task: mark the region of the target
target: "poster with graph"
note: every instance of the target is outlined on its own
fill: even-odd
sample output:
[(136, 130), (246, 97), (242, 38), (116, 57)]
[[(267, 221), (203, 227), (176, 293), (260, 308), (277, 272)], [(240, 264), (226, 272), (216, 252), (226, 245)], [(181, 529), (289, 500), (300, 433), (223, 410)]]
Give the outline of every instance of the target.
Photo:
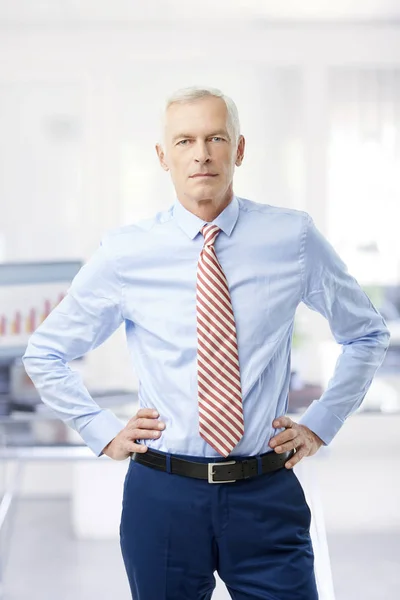
[(0, 286), (0, 346), (4, 348), (8, 346), (24, 346), (33, 332), (47, 317), (65, 296), (68, 288), (68, 284), (52, 282), (32, 285), (20, 285)]

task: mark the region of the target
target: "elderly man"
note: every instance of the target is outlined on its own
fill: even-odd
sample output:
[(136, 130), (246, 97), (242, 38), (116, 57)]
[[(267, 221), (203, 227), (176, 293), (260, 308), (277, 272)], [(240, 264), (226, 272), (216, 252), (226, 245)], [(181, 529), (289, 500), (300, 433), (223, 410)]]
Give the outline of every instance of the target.
[[(107, 232), (95, 253), (73, 280), (66, 296), (32, 335), (23, 358), (26, 369), (45, 402), (80, 435), (97, 456), (104, 454), (116, 460), (130, 459), (125, 481), (120, 531), (121, 551), (134, 600), (210, 600), (217, 570), (234, 600), (315, 600), (317, 596), (310, 528), (311, 513), (293, 466), (332, 440), (345, 421), (360, 405), (388, 348), (389, 333), (385, 322), (327, 240), (321, 235), (308, 213), (238, 197), (233, 191), (234, 169), (243, 162), (245, 144), (234, 102), (218, 90), (190, 88), (179, 91), (167, 102), (163, 144), (155, 145), (160, 165), (171, 174), (176, 193), (175, 204), (151, 218)], [(291, 344), (295, 312), (300, 301), (325, 316), (336, 340), (344, 348), (325, 394), (312, 403), (297, 423), (287, 417)], [(110, 410), (101, 410), (67, 363), (103, 343), (124, 322), (127, 342), (140, 382), (140, 410), (125, 426)]]

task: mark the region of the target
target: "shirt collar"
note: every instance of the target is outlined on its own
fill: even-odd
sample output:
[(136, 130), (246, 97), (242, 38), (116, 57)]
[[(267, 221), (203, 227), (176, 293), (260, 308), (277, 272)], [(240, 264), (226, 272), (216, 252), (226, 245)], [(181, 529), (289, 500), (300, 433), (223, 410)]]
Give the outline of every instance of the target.
[[(173, 206), (173, 218), (181, 229), (187, 234), (190, 239), (194, 239), (196, 236), (207, 222), (198, 217), (183, 206), (178, 199), (176, 199)], [(230, 236), (237, 221), (239, 213), (239, 203), (237, 198), (234, 194), (231, 201), (224, 209), (212, 222), (212, 224), (217, 225), (226, 235)]]

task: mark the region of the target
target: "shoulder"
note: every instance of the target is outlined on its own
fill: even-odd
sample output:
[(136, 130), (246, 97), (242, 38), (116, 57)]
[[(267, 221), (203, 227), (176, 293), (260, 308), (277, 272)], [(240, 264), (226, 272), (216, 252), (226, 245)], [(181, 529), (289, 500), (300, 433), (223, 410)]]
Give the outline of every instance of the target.
[(105, 231), (101, 239), (101, 243), (108, 252), (117, 254), (123, 250), (128, 248), (132, 251), (148, 237), (170, 222), (172, 215), (172, 206), (166, 210), (157, 212), (153, 217), (142, 219), (132, 223), (110, 229)]
[(274, 223), (272, 224), (282, 223), (287, 224), (291, 223), (303, 230), (307, 229), (308, 220), (312, 218), (307, 212), (302, 210), (262, 203), (247, 199), (248, 198), (238, 197), (239, 209), (242, 214), (246, 214), (250, 217), (254, 217), (258, 220), (264, 221), (269, 224)]

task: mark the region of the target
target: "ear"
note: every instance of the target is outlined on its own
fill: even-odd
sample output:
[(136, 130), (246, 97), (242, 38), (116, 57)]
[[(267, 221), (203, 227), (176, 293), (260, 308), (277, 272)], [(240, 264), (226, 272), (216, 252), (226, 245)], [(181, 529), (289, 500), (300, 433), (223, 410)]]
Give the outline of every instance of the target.
[(240, 166), (242, 164), (244, 156), (245, 144), (245, 139), (243, 135), (240, 135), (239, 139), (238, 144), (236, 159), (235, 164), (236, 166)]
[(161, 166), (165, 171), (169, 171), (169, 167), (166, 161), (165, 153), (162, 147), (158, 142), (155, 147), (159, 160)]

